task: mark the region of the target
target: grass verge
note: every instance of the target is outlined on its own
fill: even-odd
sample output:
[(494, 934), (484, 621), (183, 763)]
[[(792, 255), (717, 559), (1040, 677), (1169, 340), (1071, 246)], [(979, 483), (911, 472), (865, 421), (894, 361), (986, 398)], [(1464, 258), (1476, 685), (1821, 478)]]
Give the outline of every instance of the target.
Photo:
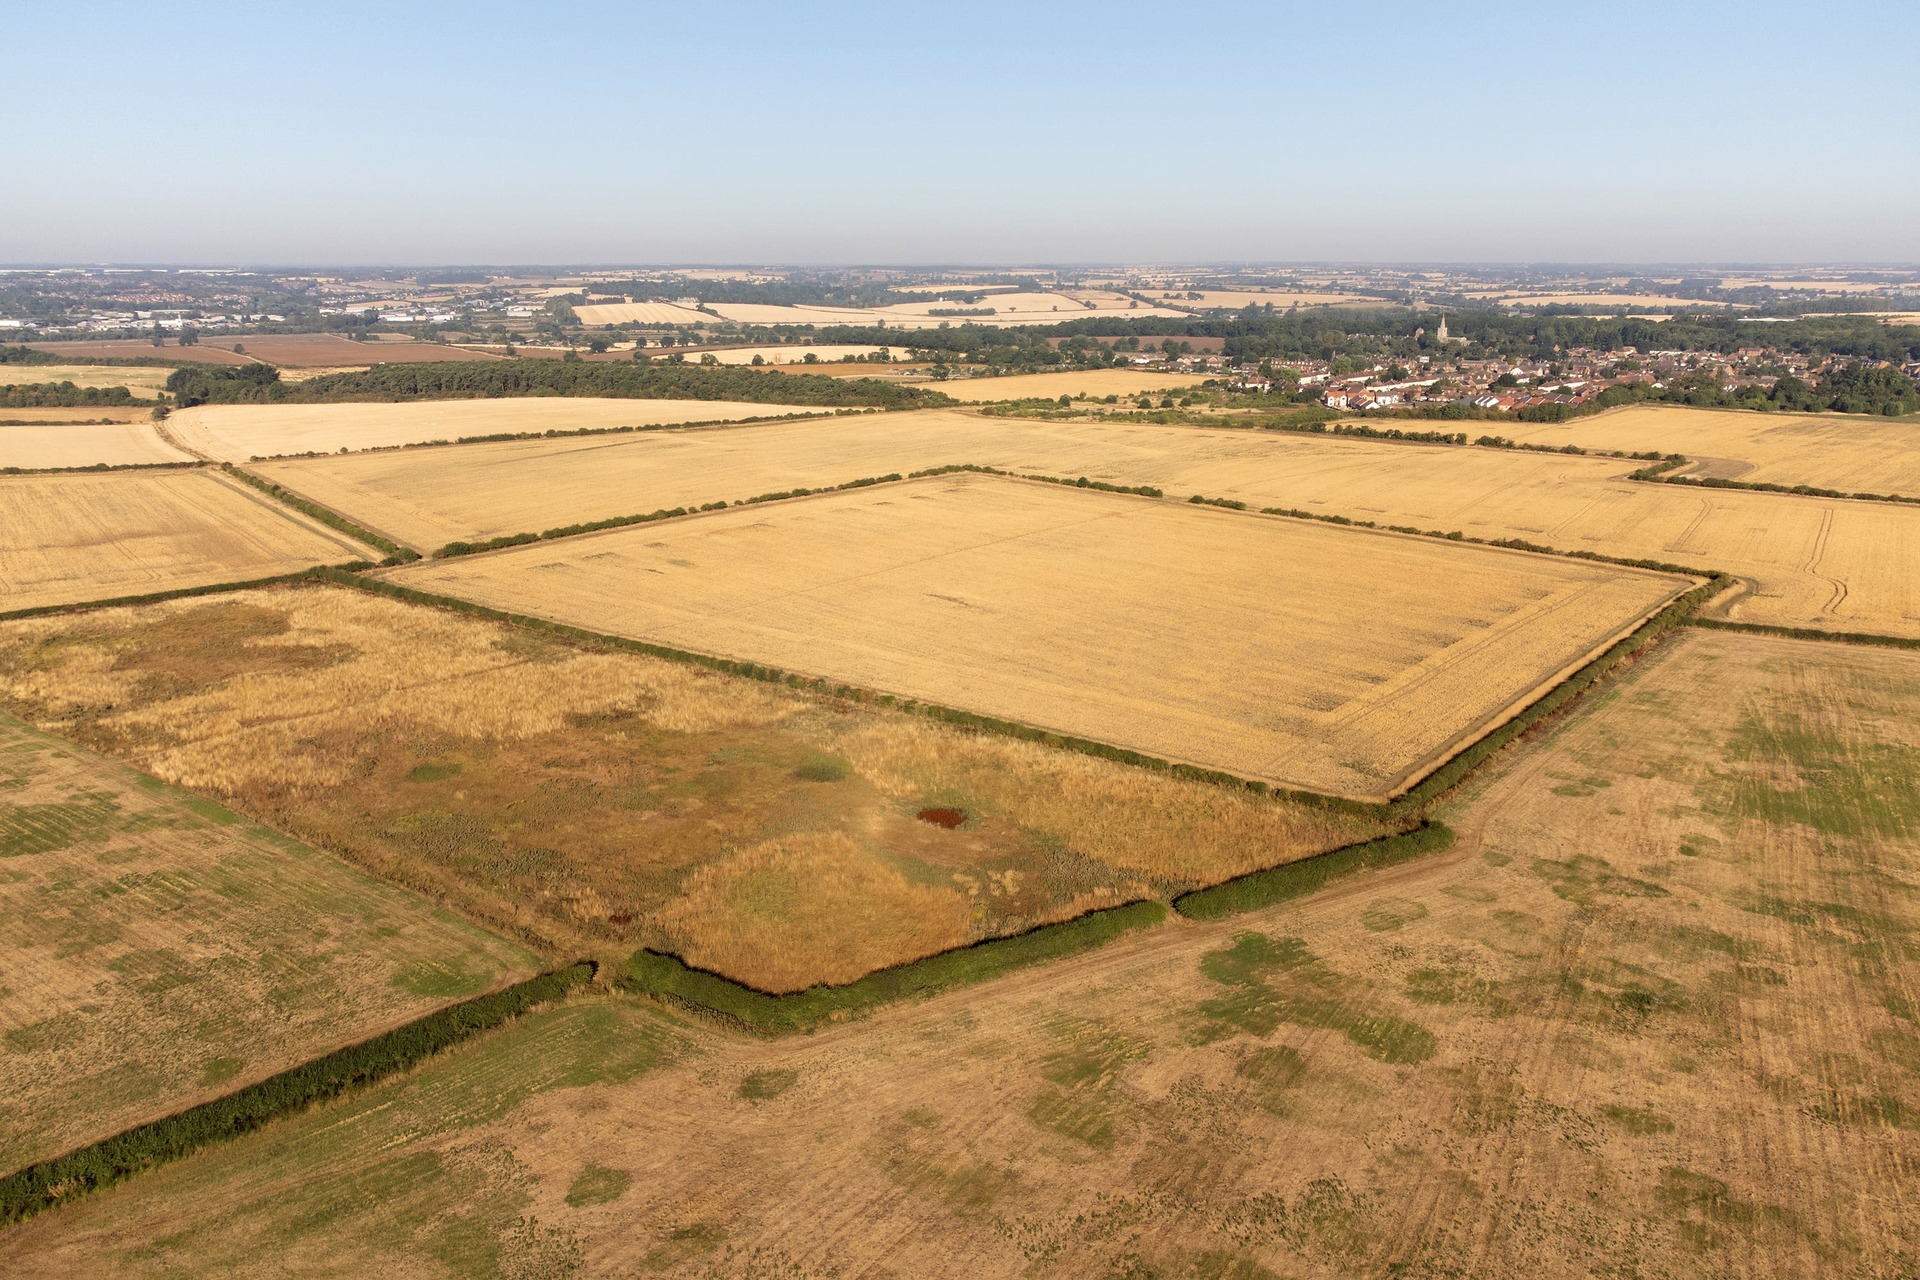
[(1206, 922), (1308, 896), (1328, 884), (1363, 869), (1378, 869), (1444, 850), (1454, 844), (1454, 832), (1443, 823), (1429, 822), (1414, 830), (1347, 847), (1236, 878), (1211, 887), (1178, 895), (1172, 902), (1175, 911), (1188, 918)]
[(583, 962), (442, 1009), (363, 1042), (343, 1048), (208, 1102), (0, 1178), (0, 1223), (15, 1222), (78, 1197), (115, 1184), (149, 1168), (184, 1157), (203, 1146), (251, 1132), (275, 1118), (379, 1080), (541, 1004), (553, 1001), (593, 977), (593, 965)]
[(1006, 974), (1014, 970), (1092, 950), (1133, 931), (1161, 923), (1166, 918), (1166, 906), (1156, 901), (1142, 901), (1095, 912), (1014, 936), (992, 939), (873, 973), (843, 986), (820, 986), (787, 995), (773, 995), (687, 965), (675, 957), (643, 949), (634, 954), (618, 984), (624, 990), (669, 1001), (763, 1035), (782, 1035), (810, 1031), (824, 1024), (861, 1016), (885, 1005), (923, 998)]

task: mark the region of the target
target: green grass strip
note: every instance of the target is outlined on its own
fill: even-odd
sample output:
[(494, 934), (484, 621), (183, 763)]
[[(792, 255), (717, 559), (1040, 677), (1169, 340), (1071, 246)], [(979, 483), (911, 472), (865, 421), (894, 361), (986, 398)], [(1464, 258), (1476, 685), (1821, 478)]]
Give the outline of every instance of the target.
[(1902, 649), (1920, 649), (1920, 639), (1868, 633), (1844, 632), (1766, 624), (1748, 623), (1717, 619), (1693, 618), (1690, 624), (1697, 628), (1825, 642)]
[(0, 1178), (0, 1223), (13, 1222), (119, 1182), (149, 1168), (187, 1156), (199, 1148), (248, 1133), (274, 1119), (379, 1080), (541, 1004), (556, 1000), (592, 977), (593, 965), (581, 963), (516, 984), (503, 990), (448, 1006), (363, 1042), (343, 1048), (221, 1097)]
[(1157, 925), (1166, 919), (1166, 906), (1156, 901), (1142, 901), (1096, 912), (1014, 936), (989, 940), (874, 973), (842, 986), (819, 986), (787, 995), (773, 995), (687, 965), (675, 957), (643, 949), (632, 956), (619, 985), (628, 991), (664, 999), (762, 1034), (783, 1035), (812, 1030), (824, 1024), (859, 1016), (885, 1005), (922, 998), (990, 979), (1024, 967), (1093, 950), (1133, 931)]
[(231, 464), (222, 464), (222, 470), (280, 502), (336, 530), (384, 552), (392, 564), (407, 563), (421, 558), (418, 553), (370, 531), (334, 511), (295, 494), (273, 483)]
[(1211, 887), (1179, 895), (1172, 901), (1174, 910), (1189, 919), (1216, 920), (1311, 895), (1333, 881), (1366, 869), (1378, 869), (1451, 847), (1455, 833), (1443, 823), (1430, 822), (1414, 830), (1346, 847), (1230, 880)]

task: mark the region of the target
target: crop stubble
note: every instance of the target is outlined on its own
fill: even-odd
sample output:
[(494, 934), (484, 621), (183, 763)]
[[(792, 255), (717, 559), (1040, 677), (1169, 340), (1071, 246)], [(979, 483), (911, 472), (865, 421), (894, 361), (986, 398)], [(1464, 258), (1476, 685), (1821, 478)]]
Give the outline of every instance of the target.
[(371, 550), (211, 470), (0, 476), (0, 600), (0, 611), (100, 600), (251, 579), (369, 557)]
[(405, 585), (651, 642), (762, 663), (977, 712), (1284, 785), (1377, 799), (1392, 794), (1685, 589), (1686, 580), (1638, 571), (1170, 504), (966, 473), (714, 514), (482, 556), (411, 565), (391, 575)]
[(0, 922), (5, 978), (0, 988), (0, 1170), (10, 1170), (196, 1102), (539, 967), (534, 955), (438, 910), (408, 892), (374, 881), (337, 861), (0, 714)]
[(1322, 436), (1113, 422), (1036, 421), (938, 410), (614, 440), (535, 441), (275, 464), (261, 469), (271, 477), (420, 549), (599, 518), (958, 463), (1162, 488), (1176, 496), (1195, 493), (1393, 524), (1724, 570), (1746, 579), (1752, 589), (1730, 608), (1735, 620), (1920, 637), (1920, 508), (1842, 500), (1702, 490), (1627, 481), (1633, 461), (1386, 443)]

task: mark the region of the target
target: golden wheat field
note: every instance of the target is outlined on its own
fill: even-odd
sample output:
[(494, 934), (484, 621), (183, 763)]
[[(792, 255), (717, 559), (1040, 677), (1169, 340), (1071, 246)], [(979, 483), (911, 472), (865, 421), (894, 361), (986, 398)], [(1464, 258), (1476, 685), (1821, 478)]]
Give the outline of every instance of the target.
[(1667, 602), (1688, 580), (1608, 567), (990, 477), (962, 474), (750, 508), (397, 570), (391, 577), (408, 586), (599, 630), (853, 683), (1290, 786), (1375, 798), (1394, 793)]
[(472, 995), (538, 969), (537, 957), (333, 859), (0, 713), (0, 946), (5, 975), (0, 992), (0, 1086), (8, 1102), (0, 1119), (0, 1168), (11, 1170), (219, 1094), (380, 1030), (453, 998)]
[(578, 305), (573, 308), (581, 323), (587, 325), (609, 325), (635, 323), (646, 325), (697, 325), (714, 323), (715, 317), (691, 307), (659, 302), (609, 303)]
[(210, 470), (0, 476), (0, 527), (8, 532), (0, 544), (0, 612), (145, 594), (289, 573), (315, 565), (365, 559), (372, 550)]
[[(1340, 814), (1005, 738), (978, 736), (892, 710), (863, 707), (623, 651), (571, 645), (522, 629), (342, 588), (307, 585), (0, 624), (0, 700), (37, 725), (111, 753), (169, 783), (206, 794), (565, 960), (650, 945), (772, 991), (854, 979), (876, 968), (1146, 896), (1162, 896), (1381, 834), (1388, 819)], [(956, 827), (920, 819), (930, 806), (961, 815)]]
[(1205, 375), (1188, 375), (1119, 369), (954, 379), (926, 384), (958, 401), (974, 403), (1035, 398), (1056, 399), (1062, 396), (1101, 398), (1111, 395), (1126, 399), (1144, 394), (1177, 393), (1205, 381)]
[(174, 371), (172, 367), (69, 364), (21, 365), (0, 367), (0, 385), (70, 382), (79, 387), (105, 387), (126, 386), (133, 395), (147, 398), (164, 389), (165, 382)]
[(525, 398), (297, 405), (204, 405), (182, 410), (168, 419), (167, 429), (189, 447), (220, 460), (243, 462), (256, 457), (390, 447), (480, 435), (685, 423), (803, 415), (827, 411), (796, 406), (723, 401), (606, 399), (582, 397), (529, 397)]
[(1677, 474), (1786, 485), (1806, 485), (1843, 491), (1920, 497), (1920, 422), (1841, 414), (1782, 414), (1669, 406), (1630, 406), (1560, 424), (1514, 423), (1501, 431), (1516, 440), (1558, 446), (1572, 443), (1593, 450), (1657, 451), (1683, 454), (1695, 463)]
[(15, 467), (26, 469), (120, 465), (191, 461), (193, 457), (162, 439), (149, 421), (102, 423), (77, 422), (27, 425), (0, 425), (0, 468)]
[(1676, 642), (1453, 806), (1454, 850), (1222, 924), (1175, 923), (1105, 950), (810, 1037), (767, 1043), (727, 1034), (628, 998), (589, 999), (533, 1015), (396, 1079), (0, 1234), (0, 1269), (25, 1277), (247, 1272), (264, 1253), (318, 1275), (433, 1274), (470, 1255), (508, 1275), (1072, 1277), (1120, 1275), (1207, 1278), (1714, 1276), (1788, 1280), (1905, 1275), (1920, 1252), (1920, 1186), (1910, 1118), (1920, 1106), (1920, 1062), (1912, 1043), (1916, 791), (1882, 792), (1876, 777), (1917, 767), (1920, 661), (1908, 654), (1696, 633)]
[(1735, 573), (1749, 586), (1730, 611), (1737, 620), (1920, 637), (1920, 507), (1683, 488), (1624, 480), (1632, 461), (1367, 441), (1327, 436), (1106, 421), (1044, 421), (936, 410), (599, 441), (534, 441), (271, 464), (262, 473), (420, 549), (587, 520), (960, 463), (1161, 488), (1176, 498), (1198, 493), (1317, 513), (1668, 562)]

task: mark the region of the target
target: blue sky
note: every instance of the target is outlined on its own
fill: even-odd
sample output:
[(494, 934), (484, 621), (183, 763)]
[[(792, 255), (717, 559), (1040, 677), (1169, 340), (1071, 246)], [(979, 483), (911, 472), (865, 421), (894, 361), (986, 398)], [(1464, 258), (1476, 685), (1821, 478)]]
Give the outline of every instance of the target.
[(1367, 261), (1920, 261), (1920, 25), (1908, 4), (1073, 4), (457, 4), (134, 4), (0, 0), (0, 262), (145, 261), (280, 263)]

